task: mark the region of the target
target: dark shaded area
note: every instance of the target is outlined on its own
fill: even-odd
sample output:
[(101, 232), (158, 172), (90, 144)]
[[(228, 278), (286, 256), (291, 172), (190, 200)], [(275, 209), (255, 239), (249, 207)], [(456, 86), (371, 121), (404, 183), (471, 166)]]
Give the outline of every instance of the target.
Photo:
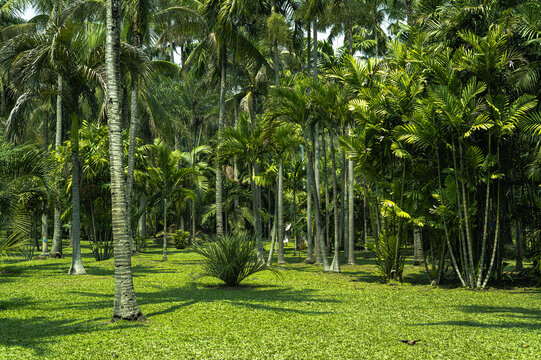
[(454, 320), (429, 323), (414, 324), (414, 326), (433, 326), (438, 325), (476, 327), (483, 328), (500, 328), (502, 329), (517, 328), (540, 331), (541, 329), (541, 309), (536, 309), (520, 307), (504, 307), (480, 305), (465, 305), (457, 308), (467, 314), (490, 314), (492, 320), (500, 318), (504, 321), (496, 322), (487, 322), (468, 320)]
[(33, 355), (42, 356), (47, 354), (49, 344), (55, 341), (55, 338), (75, 334), (84, 334), (96, 331), (112, 330), (116, 330), (141, 326), (145, 326), (140, 323), (129, 324), (125, 323), (105, 327), (97, 322), (98, 319), (90, 321), (72, 321), (68, 319), (57, 320), (39, 317), (28, 319), (0, 318), (0, 328), (4, 330), (0, 334), (0, 346), (4, 348), (2, 354), (11, 359), (9, 347), (18, 346), (31, 349), (35, 352)]
[[(197, 286), (194, 282), (186, 286), (164, 289), (160, 286), (154, 286), (159, 290), (155, 292), (143, 292), (137, 291), (137, 299), (144, 312), (145, 304), (169, 304), (166, 309), (144, 314), (149, 318), (153, 316), (167, 314), (184, 307), (199, 303), (225, 302), (235, 306), (256, 310), (319, 315), (326, 314), (330, 312), (305, 309), (307, 303), (315, 304), (320, 303), (337, 303), (337, 300), (320, 297), (315, 295), (316, 291), (311, 289), (297, 290), (287, 287), (247, 286), (235, 288), (217, 286), (215, 287)], [(68, 307), (77, 308), (88, 310), (112, 307), (113, 295), (88, 292), (72, 292), (77, 295), (90, 298), (83, 303), (68, 305)]]

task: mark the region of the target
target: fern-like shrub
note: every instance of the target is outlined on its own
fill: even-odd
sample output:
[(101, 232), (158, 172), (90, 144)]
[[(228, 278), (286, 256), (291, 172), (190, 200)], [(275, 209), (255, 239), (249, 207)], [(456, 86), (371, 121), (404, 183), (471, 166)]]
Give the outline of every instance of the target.
[(266, 264), (264, 260), (257, 258), (256, 249), (256, 242), (254, 237), (242, 233), (237, 235), (211, 236), (206, 243), (202, 243), (194, 244), (195, 252), (203, 256), (202, 271), (204, 276), (209, 276), (217, 278), (223, 281), (229, 286), (237, 286), (246, 278), (258, 272), (266, 270), (271, 270)]

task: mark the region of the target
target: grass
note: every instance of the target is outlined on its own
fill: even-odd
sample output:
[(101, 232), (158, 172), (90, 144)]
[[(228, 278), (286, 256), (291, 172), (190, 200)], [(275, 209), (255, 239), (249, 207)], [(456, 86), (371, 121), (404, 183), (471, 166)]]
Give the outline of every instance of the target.
[[(133, 257), (134, 281), (139, 304), (149, 320), (145, 323), (111, 322), (113, 298), (113, 260), (98, 263), (86, 252), (83, 259), (88, 276), (67, 276), (70, 258), (52, 259), (6, 264), (0, 267), (0, 359), (311, 359), (536, 359), (541, 355), (541, 291), (522, 288), (477, 292), (460, 289), (433, 288), (423, 284), (426, 280), (420, 270), (407, 264), (404, 285), (381, 285), (373, 274), (374, 261), (361, 252), (357, 257), (358, 266), (343, 266), (342, 274), (324, 274), (318, 267), (303, 264), (300, 257), (288, 256), (280, 278), (269, 272), (257, 274), (237, 289), (220, 286), (218, 281), (210, 278), (194, 280), (199, 272), (199, 256), (187, 249), (170, 251), (168, 263), (161, 262), (160, 250)], [(414, 346), (402, 343), (398, 339), (422, 339)]]

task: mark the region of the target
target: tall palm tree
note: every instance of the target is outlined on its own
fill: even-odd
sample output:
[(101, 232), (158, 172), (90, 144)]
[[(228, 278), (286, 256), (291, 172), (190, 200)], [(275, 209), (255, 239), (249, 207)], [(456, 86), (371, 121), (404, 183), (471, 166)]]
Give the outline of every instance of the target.
[(124, 168), (123, 162), (124, 158), (122, 142), (120, 107), (120, 23), (121, 17), (120, 8), (121, 2), (117, 0), (107, 0), (106, 7), (107, 14), (106, 18), (107, 30), (105, 59), (107, 79), (106, 97), (109, 132), (111, 188), (112, 198), (112, 214), (114, 249), (115, 277), (115, 291), (113, 313), (113, 321), (120, 320), (144, 320), (145, 318), (138, 306), (133, 285), (133, 280), (131, 266), (131, 245), (129, 239), (126, 209)]

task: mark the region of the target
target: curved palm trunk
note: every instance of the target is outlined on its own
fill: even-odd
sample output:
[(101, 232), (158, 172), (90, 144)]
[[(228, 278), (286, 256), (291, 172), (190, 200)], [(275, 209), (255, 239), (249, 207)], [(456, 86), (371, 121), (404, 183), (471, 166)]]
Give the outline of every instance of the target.
[[(54, 226), (53, 239), (50, 257), (62, 257), (62, 239), (61, 216), (61, 205), (59, 201), (56, 201), (54, 209)], [(56, 118), (55, 141), (55, 149), (58, 151), (62, 144), (62, 107), (63, 107), (61, 94), (63, 89), (63, 83), (62, 76), (58, 73), (57, 79), (57, 83), (58, 91), (56, 107)]]
[(107, 17), (106, 52), (105, 57), (107, 81), (107, 92), (109, 140), (112, 205), (112, 222), (114, 246), (115, 286), (113, 321), (120, 320), (141, 320), (145, 319), (137, 303), (133, 285), (133, 281), (131, 265), (131, 245), (129, 240), (126, 207), (125, 186), (120, 105), (120, 64), (119, 60), (120, 40), (120, 0), (107, 0), (106, 4), (107, 10)]
[(278, 176), (278, 185), (277, 198), (278, 208), (277, 231), (277, 238), (279, 246), (278, 261), (279, 264), (283, 264), (286, 263), (284, 253), (283, 230), (283, 161), (281, 157), (279, 161)]
[(334, 253), (333, 260), (331, 264), (331, 271), (336, 272), (340, 272), (339, 253), (339, 215), (337, 210), (338, 208), (338, 191), (337, 186), (336, 165), (335, 156), (334, 137), (331, 131), (331, 158), (332, 162), (333, 194), (333, 202), (334, 210), (333, 214), (334, 222)]
[(79, 128), (79, 119), (76, 113), (71, 113), (71, 141), (72, 163), (72, 240), (73, 244), (72, 261), (68, 274), (71, 275), (84, 275), (86, 272), (82, 263), (81, 255), (80, 234), (80, 175), (78, 134)]
[[(221, 139), (221, 132), (224, 126), (225, 114), (225, 101), (226, 81), (227, 49), (225, 44), (223, 44), (220, 49), (220, 64), (221, 68), (220, 81), (220, 92), (219, 115), (219, 122), (218, 139)], [(223, 226), (222, 183), (222, 175), (221, 164), (218, 160), (216, 171), (216, 229), (217, 235), (224, 235)]]
[(254, 220), (254, 228), (256, 237), (257, 255), (259, 260), (264, 260), (264, 254), (262, 242), (262, 234), (261, 221), (259, 221), (259, 215), (260, 207), (257, 195), (256, 185), (254, 180), (255, 174), (255, 167), (250, 165), (250, 171), (251, 175), (250, 178), (250, 182), (252, 197), (252, 208)]

